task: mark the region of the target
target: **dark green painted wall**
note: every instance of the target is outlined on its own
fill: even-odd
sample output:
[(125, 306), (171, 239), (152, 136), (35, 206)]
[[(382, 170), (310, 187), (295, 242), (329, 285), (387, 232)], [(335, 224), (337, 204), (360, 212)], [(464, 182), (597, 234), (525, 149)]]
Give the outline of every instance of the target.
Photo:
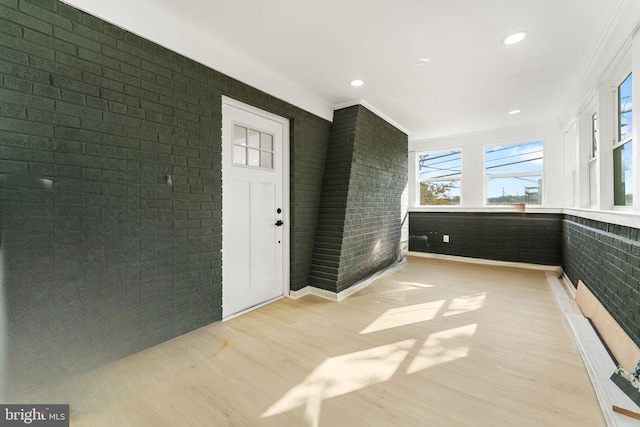
[[(562, 214), (502, 213), (476, 212), (410, 212), (409, 217), (409, 250), (413, 251), (483, 259), (560, 266), (562, 262), (561, 246), (562, 228)], [(449, 243), (443, 242), (443, 235), (449, 235)]]
[(315, 287), (339, 293), (358, 281), (395, 262), (399, 258), (400, 248), (403, 192), (407, 183), (408, 155), (408, 136), (361, 105), (335, 111), (331, 132), (322, 195), (310, 283)]
[[(195, 62), (54, 0), (0, 0), (0, 194), (1, 248), (4, 265), (2, 282), (8, 322), (6, 391), (15, 396), (47, 382), (60, 380), (138, 351), (217, 320), (221, 319), (221, 98), (223, 94), (291, 119), (291, 289), (297, 290), (308, 284), (330, 123)], [(167, 174), (172, 176), (173, 186), (166, 185)]]
[[(484, 259), (554, 265), (561, 265), (572, 283), (577, 286), (579, 280), (583, 281), (633, 340), (640, 346), (640, 229), (592, 220), (571, 215), (545, 214), (430, 212), (411, 212), (409, 216), (409, 250), (414, 251)], [(442, 234), (450, 235), (450, 243), (443, 243)]]
[(640, 346), (640, 229), (566, 215), (563, 224), (562, 249), (564, 270), (575, 286), (582, 280), (636, 344)]

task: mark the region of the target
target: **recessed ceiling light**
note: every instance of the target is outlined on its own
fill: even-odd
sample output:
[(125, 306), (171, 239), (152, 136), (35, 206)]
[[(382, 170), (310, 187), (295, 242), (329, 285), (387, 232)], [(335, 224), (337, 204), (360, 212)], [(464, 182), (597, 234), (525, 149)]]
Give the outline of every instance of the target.
[(350, 82), (350, 85), (354, 87), (358, 87), (364, 85), (364, 80), (359, 79), (355, 79)]
[(419, 65), (424, 65), (430, 62), (430, 58), (420, 58), (416, 60), (416, 64)]
[(528, 34), (526, 31), (519, 31), (508, 36), (503, 39), (503, 43), (506, 45), (512, 45), (518, 43), (524, 39)]
[(521, 113), (521, 110), (517, 109), (513, 110), (512, 110), (508, 112), (509, 115), (513, 115)]

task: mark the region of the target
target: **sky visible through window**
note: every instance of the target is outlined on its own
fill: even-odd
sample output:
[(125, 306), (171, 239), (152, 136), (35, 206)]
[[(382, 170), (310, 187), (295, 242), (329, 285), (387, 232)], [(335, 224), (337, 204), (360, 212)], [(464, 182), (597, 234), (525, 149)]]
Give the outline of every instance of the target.
[(625, 205), (629, 206), (633, 204), (633, 162), (632, 158), (633, 144), (631, 140), (632, 134), (632, 76), (631, 74), (618, 86), (618, 136), (620, 145), (614, 148), (614, 205)]
[(485, 169), (487, 181), (487, 203), (492, 204), (502, 204), (517, 203), (540, 204), (542, 174), (543, 170), (543, 144), (540, 140), (535, 142), (487, 147), (485, 151)]
[(461, 174), (461, 151), (451, 151), (449, 152), (443, 152), (419, 155), (419, 180), (450, 179), (453, 177), (459, 177)]
[(630, 74), (619, 87), (618, 93), (619, 99), (619, 142), (626, 140), (632, 136), (632, 77)]

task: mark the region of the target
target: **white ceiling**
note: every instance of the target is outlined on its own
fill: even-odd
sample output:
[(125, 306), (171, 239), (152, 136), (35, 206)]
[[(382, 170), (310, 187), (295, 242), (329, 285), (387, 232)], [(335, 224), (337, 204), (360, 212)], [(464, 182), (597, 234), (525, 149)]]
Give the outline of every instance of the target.
[[(303, 88), (309, 97), (332, 106), (362, 98), (410, 133), (413, 140), (559, 120), (563, 109), (579, 81), (613, 14), (618, 0), (227, 0), (128, 0), (128, 4), (154, 18), (169, 35), (175, 28), (188, 29), (189, 37), (208, 41), (213, 50), (213, 40), (235, 52), (235, 63), (244, 70), (230, 75), (291, 102), (286, 90), (270, 87), (270, 81), (287, 81), (291, 87)], [(500, 43), (504, 37), (517, 30), (526, 30), (530, 35), (520, 44), (507, 46)], [(365, 79), (365, 86), (352, 88), (348, 82), (355, 78)], [(426, 65), (416, 65), (416, 59), (425, 57), (432, 60)], [(122, 17), (125, 28), (137, 25), (135, 15), (128, 24)], [(163, 44), (180, 52), (180, 47), (169, 40)], [(69, 0), (80, 7), (93, 0)], [(512, 109), (522, 109), (521, 115), (507, 115)], [(198, 60), (198, 54), (179, 52)], [(127, 28), (142, 35), (146, 31)]]

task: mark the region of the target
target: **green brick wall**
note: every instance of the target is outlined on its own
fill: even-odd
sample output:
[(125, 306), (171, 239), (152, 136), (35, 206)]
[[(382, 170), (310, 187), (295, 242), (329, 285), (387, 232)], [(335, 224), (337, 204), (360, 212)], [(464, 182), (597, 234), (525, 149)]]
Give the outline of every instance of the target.
[(562, 229), (562, 246), (563, 268), (575, 287), (580, 280), (588, 287), (634, 342), (640, 347), (640, 229), (583, 218), (565, 214)]
[(395, 262), (400, 255), (400, 248), (403, 194), (407, 184), (408, 155), (408, 136), (363, 106), (358, 105), (335, 111), (331, 131), (314, 252), (310, 284), (316, 287), (338, 293), (350, 287), (358, 281)]
[[(562, 252), (560, 247), (562, 234), (562, 214), (555, 214), (492, 212), (443, 212), (409, 212), (409, 251), (510, 262), (515, 262), (557, 266), (562, 265)], [(449, 235), (449, 242), (443, 242), (443, 235)]]
[[(0, 0), (0, 202), (1, 248), (4, 267), (0, 277), (8, 318), (5, 393), (15, 396), (126, 356), (221, 318), (221, 95), (225, 95), (291, 119), (291, 289), (297, 290), (308, 284), (330, 123), (304, 111), (119, 28), (54, 0)], [(172, 175), (173, 186), (166, 185), (166, 174)]]

